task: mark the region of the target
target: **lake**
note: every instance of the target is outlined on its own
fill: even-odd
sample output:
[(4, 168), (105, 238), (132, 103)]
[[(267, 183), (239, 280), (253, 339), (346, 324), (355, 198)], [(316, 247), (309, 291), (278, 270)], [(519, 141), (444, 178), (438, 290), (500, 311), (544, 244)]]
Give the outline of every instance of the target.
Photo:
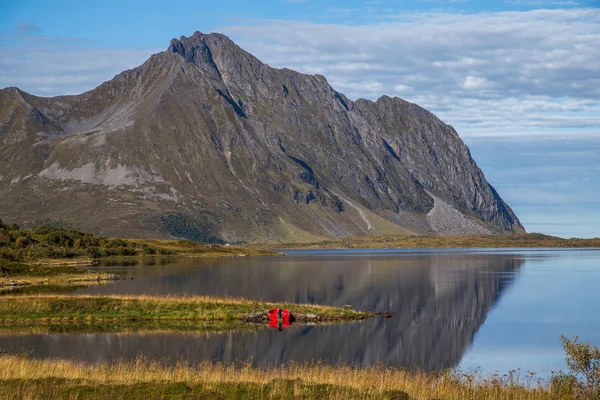
[(59, 357), (90, 362), (104, 362), (122, 358), (132, 359), (141, 354), (170, 363), (180, 361), (195, 363), (207, 360), (230, 361), (251, 359), (258, 366), (274, 365), (290, 361), (309, 362), (317, 360), (336, 365), (349, 364), (365, 367), (379, 365), (428, 370), (446, 368), (479, 369), (488, 373), (519, 368), (545, 376), (565, 366), (559, 335), (578, 336), (600, 346), (600, 250), (524, 249), (424, 249), (420, 250), (345, 250), (289, 251), (287, 256), (256, 258), (184, 259), (161, 265), (101, 266), (96, 268), (132, 278), (106, 285), (77, 289), (72, 294), (129, 294), (192, 295), (199, 294), (241, 297), (271, 301), (285, 301), (333, 305), (352, 305), (355, 309), (396, 312), (397, 316), (343, 324), (309, 326), (296, 324), (281, 332), (271, 328), (214, 333), (151, 331), (119, 333), (0, 333), (0, 349), (11, 352), (30, 352), (33, 357)]

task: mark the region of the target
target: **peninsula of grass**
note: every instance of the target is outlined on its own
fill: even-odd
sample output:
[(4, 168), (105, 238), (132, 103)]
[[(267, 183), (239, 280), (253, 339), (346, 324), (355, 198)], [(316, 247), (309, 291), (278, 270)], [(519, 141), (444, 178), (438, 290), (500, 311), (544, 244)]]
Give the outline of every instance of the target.
[(520, 377), (516, 372), (488, 377), (451, 371), (431, 373), (407, 371), (393, 368), (377, 367), (363, 369), (356, 367), (333, 367), (322, 363), (277, 365), (266, 369), (255, 368), (249, 363), (224, 364), (207, 362), (196, 366), (191, 366), (181, 363), (173, 367), (141, 359), (131, 362), (93, 365), (61, 360), (39, 360), (13, 355), (0, 355), (0, 391), (3, 399), (37, 398), (42, 399), (111, 399), (115, 398), (140, 399), (344, 399), (430, 400), (434, 399), (457, 400), (467, 399), (492, 400), (558, 400), (594, 398), (578, 390), (577, 380), (568, 384), (539, 380), (529, 374)]
[(260, 302), (242, 299), (210, 297), (205, 296), (185, 297), (125, 296), (120, 295), (102, 296), (77, 296), (55, 295), (15, 296), (7, 295), (0, 297), (0, 324), (37, 322), (41, 323), (95, 321), (158, 321), (173, 320), (206, 321), (240, 321), (247, 315), (278, 307), (288, 309), (295, 314), (315, 314), (314, 321), (344, 321), (359, 320), (375, 316), (375, 313), (356, 311), (351, 309), (317, 305)]
[(71, 266), (38, 266), (20, 263), (0, 261), (0, 293), (30, 286), (41, 285), (56, 287), (65, 286), (98, 284), (121, 279), (118, 275), (89, 271), (79, 268)]
[(367, 237), (357, 237), (308, 243), (294, 243), (271, 245), (263, 245), (258, 247), (266, 249), (340, 249), (363, 248), (381, 249), (402, 248), (600, 248), (600, 238), (589, 239), (573, 238), (568, 239), (536, 233), (527, 234), (485, 235), (441, 236), (420, 236), (394, 235)]

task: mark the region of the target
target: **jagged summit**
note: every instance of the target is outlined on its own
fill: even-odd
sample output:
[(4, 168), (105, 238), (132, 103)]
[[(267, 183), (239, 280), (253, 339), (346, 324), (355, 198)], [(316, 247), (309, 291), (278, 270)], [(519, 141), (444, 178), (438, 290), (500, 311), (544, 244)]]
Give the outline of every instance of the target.
[(401, 99), (382, 96), (375, 102), (363, 99), (352, 101), (332, 88), (322, 75), (305, 75), (288, 69), (271, 68), (221, 34), (196, 34), (172, 40), (167, 50), (152, 56), (142, 66), (125, 71), (90, 91), (76, 96), (38, 97), (10, 88), (0, 90), (0, 218), (28, 222), (45, 219), (60, 220), (103, 234), (154, 237), (187, 237), (199, 240), (246, 241), (250, 240), (299, 241), (330, 237), (395, 233), (455, 234), (460, 233), (498, 233), (524, 230), (515, 215), (488, 183), (455, 130), (424, 109)]

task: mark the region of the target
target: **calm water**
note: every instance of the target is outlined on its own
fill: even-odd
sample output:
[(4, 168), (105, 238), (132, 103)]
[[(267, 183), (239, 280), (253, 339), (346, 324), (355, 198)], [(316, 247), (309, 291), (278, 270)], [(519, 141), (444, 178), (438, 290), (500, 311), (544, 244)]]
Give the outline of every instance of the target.
[(369, 366), (379, 363), (389, 366), (432, 369), (460, 366), (465, 369), (478, 368), (490, 372), (520, 368), (546, 375), (565, 366), (558, 338), (560, 334), (575, 335), (600, 345), (600, 251), (584, 250), (379, 250), (290, 252), (288, 257), (188, 260), (166, 265), (144, 266), (105, 266), (100, 269), (135, 278), (108, 285), (76, 290), (74, 294), (95, 293), (204, 294), (243, 297), (254, 299), (338, 305), (351, 304), (355, 309), (398, 312), (392, 319), (379, 318), (357, 323), (319, 326), (295, 325), (281, 332), (269, 329), (255, 331), (208, 334), (192, 333), (120, 333), (0, 334), (0, 349), (13, 352), (28, 351), (35, 357), (59, 357), (96, 362), (135, 357), (141, 354), (171, 362), (183, 359), (192, 363), (207, 360), (234, 361), (251, 357), (256, 364), (262, 366), (289, 361), (323, 360), (332, 364), (354, 364)]

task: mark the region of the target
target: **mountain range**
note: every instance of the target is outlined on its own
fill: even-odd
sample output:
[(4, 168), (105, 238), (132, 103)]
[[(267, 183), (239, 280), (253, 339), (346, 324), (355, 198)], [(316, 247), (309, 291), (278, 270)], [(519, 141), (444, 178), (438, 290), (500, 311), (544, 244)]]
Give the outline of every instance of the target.
[(455, 130), (424, 108), (395, 97), (382, 96), (376, 101), (361, 99), (353, 101), (332, 88), (323, 76), (270, 67), (221, 34), (196, 34), (172, 40), (167, 50), (151, 56), (143, 65), (124, 72), (84, 94), (43, 98), (12, 87), (0, 90), (0, 218), (28, 225), (43, 222), (62, 223), (107, 236), (181, 238), (212, 242), (298, 242), (340, 237), (389, 234), (451, 235), (456, 234), (525, 232), (516, 215), (488, 182)]

